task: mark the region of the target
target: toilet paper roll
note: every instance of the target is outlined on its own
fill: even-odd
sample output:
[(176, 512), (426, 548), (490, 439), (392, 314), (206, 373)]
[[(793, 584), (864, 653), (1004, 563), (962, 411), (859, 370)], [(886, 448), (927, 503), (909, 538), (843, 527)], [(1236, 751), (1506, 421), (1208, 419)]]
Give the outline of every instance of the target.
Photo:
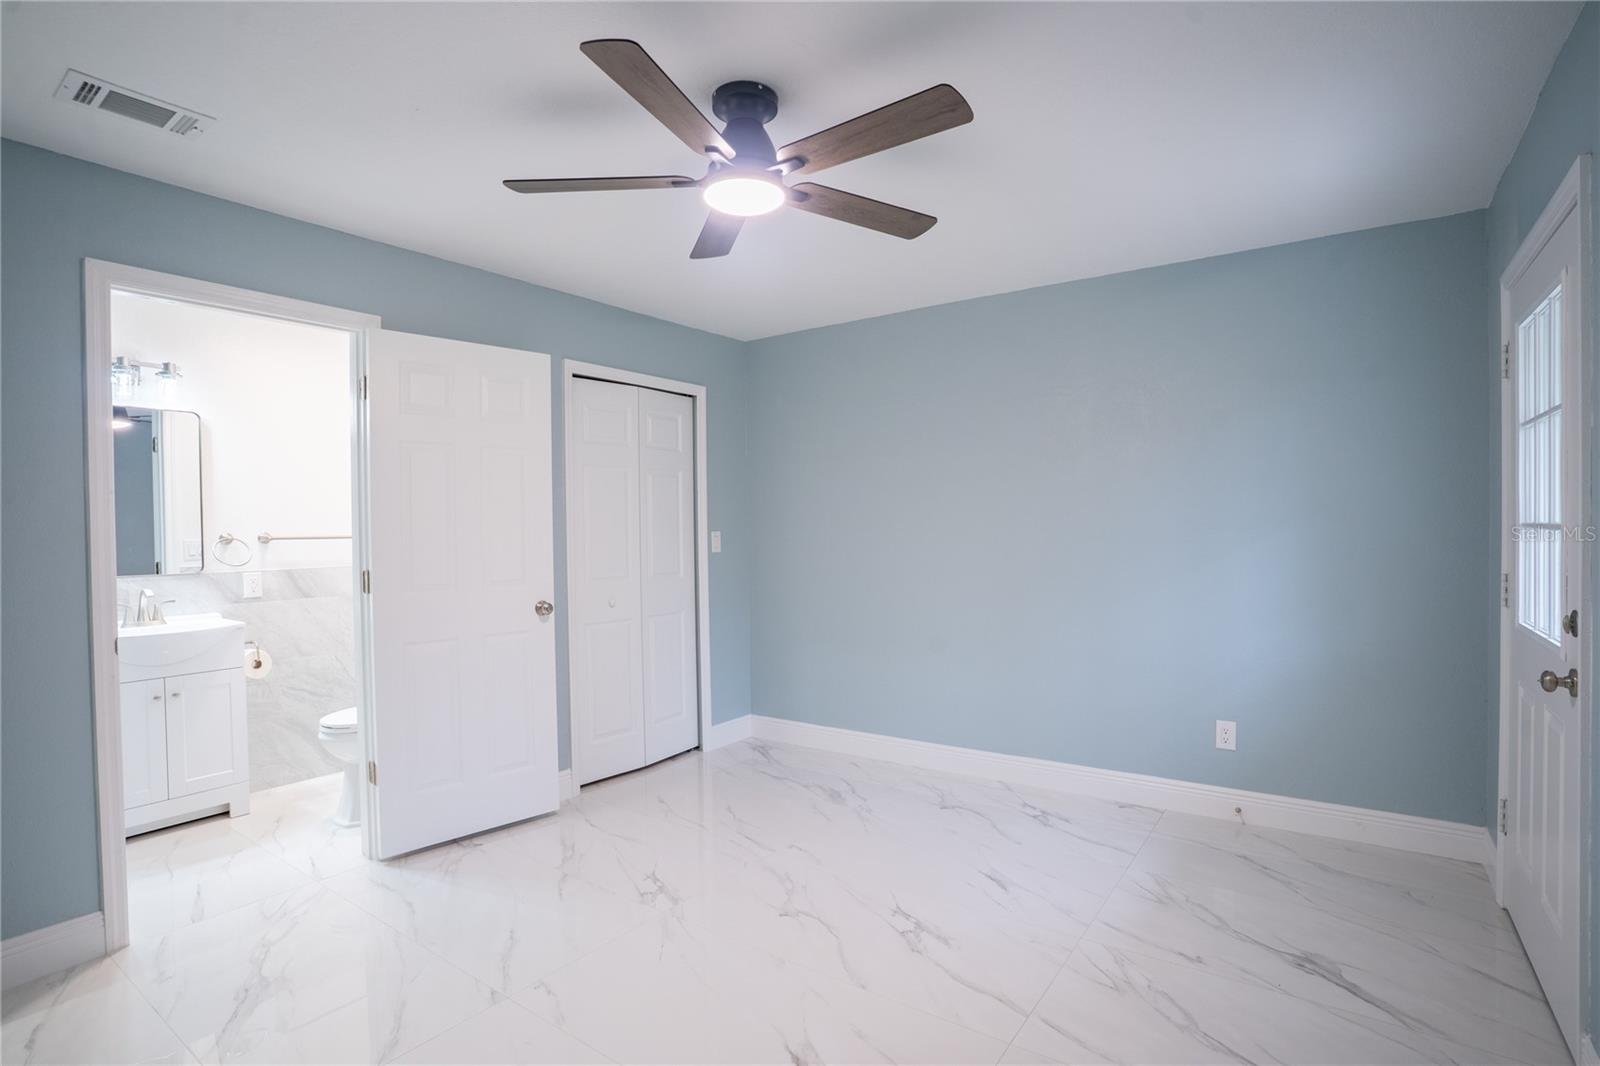
[(248, 649), (244, 652), (244, 668), (246, 679), (262, 679), (271, 672), (273, 661), (271, 655), (264, 650)]

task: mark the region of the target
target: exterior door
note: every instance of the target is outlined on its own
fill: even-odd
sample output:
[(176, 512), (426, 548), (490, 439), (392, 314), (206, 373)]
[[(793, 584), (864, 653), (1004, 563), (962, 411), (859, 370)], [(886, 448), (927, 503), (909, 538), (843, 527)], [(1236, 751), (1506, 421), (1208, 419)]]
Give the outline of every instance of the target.
[(646, 762), (654, 762), (695, 747), (699, 740), (695, 557), (694, 442), (693, 401), (685, 395), (639, 388), (639, 453), (641, 504), (641, 608), (643, 631), (643, 688)]
[(639, 452), (639, 388), (578, 377), (572, 381), (569, 411), (569, 505), (572, 515), (568, 561), (573, 601), (569, 631), (574, 665), (571, 687), (575, 773), (581, 785), (646, 765), (641, 624)]
[(1510, 291), (1509, 387), (1514, 453), (1509, 472), (1513, 560), (1508, 583), (1511, 610), (1509, 764), (1501, 858), (1505, 866), (1504, 900), (1570, 1046), (1577, 1047), (1579, 942), (1579, 819), (1581, 748), (1580, 695), (1599, 678), (1578, 677), (1580, 638), (1597, 620), (1581, 616), (1584, 541), (1580, 353), (1579, 217), (1574, 210)]
[(176, 798), (245, 781), (247, 771), (247, 738), (243, 732), (245, 695), (243, 671), (239, 669), (228, 669), (165, 678), (167, 798)]
[(363, 721), (376, 787), (369, 792), (379, 857), (386, 858), (555, 810), (558, 804), (554, 599), (549, 358), (541, 354), (379, 330), (370, 341), (368, 390), (372, 683), (376, 712)]

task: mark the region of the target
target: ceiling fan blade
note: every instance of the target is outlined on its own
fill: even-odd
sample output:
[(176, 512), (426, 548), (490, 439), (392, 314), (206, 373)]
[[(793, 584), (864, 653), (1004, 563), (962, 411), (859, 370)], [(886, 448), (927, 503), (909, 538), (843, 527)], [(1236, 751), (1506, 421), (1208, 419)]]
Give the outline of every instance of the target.
[(922, 235), (936, 223), (936, 217), (814, 183), (801, 183), (792, 187), (790, 205), (801, 210), (842, 221), (908, 240)]
[(580, 44), (581, 51), (656, 118), (697, 154), (703, 154), (708, 147), (714, 147), (730, 159), (735, 153), (717, 130), (636, 41), (622, 39), (599, 39)]
[(690, 259), (699, 259), (725, 256), (729, 253), (744, 223), (744, 217), (723, 214), (716, 211), (711, 211), (690, 254)]
[(942, 84), (809, 136), (778, 149), (776, 156), (779, 162), (799, 158), (802, 164), (787, 172), (791, 174), (812, 173), (968, 123), (973, 120), (973, 112), (961, 94), (948, 84)]
[(512, 179), (502, 182), (508, 189), (521, 193), (607, 191), (695, 187), (695, 179), (679, 175), (660, 175), (658, 176), (574, 178), (566, 179)]

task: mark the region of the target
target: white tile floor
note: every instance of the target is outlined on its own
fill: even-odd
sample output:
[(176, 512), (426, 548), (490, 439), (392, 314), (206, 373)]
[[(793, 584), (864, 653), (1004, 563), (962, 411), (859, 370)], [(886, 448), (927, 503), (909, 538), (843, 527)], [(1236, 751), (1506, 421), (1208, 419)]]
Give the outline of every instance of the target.
[(1569, 1062), (1521, 947), (1478, 866), (774, 746), (745, 743), (703, 757), (698, 753), (590, 788), (559, 814), (383, 865), (363, 861), (355, 833), (327, 825), (338, 779), (318, 779), (258, 794), (248, 818), (201, 823), (135, 840), (130, 846), (133, 946), (113, 958), (7, 993), (1, 1017), (4, 1062), (883, 1062)]

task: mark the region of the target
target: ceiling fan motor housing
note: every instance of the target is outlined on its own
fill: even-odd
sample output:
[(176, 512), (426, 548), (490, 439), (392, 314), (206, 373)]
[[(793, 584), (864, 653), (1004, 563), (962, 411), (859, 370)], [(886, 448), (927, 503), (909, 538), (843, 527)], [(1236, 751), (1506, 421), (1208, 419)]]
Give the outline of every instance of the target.
[(722, 135), (736, 154), (736, 165), (768, 167), (775, 163), (775, 149), (763, 126), (778, 113), (778, 95), (771, 87), (755, 81), (741, 80), (723, 84), (713, 93), (713, 113), (727, 124)]

